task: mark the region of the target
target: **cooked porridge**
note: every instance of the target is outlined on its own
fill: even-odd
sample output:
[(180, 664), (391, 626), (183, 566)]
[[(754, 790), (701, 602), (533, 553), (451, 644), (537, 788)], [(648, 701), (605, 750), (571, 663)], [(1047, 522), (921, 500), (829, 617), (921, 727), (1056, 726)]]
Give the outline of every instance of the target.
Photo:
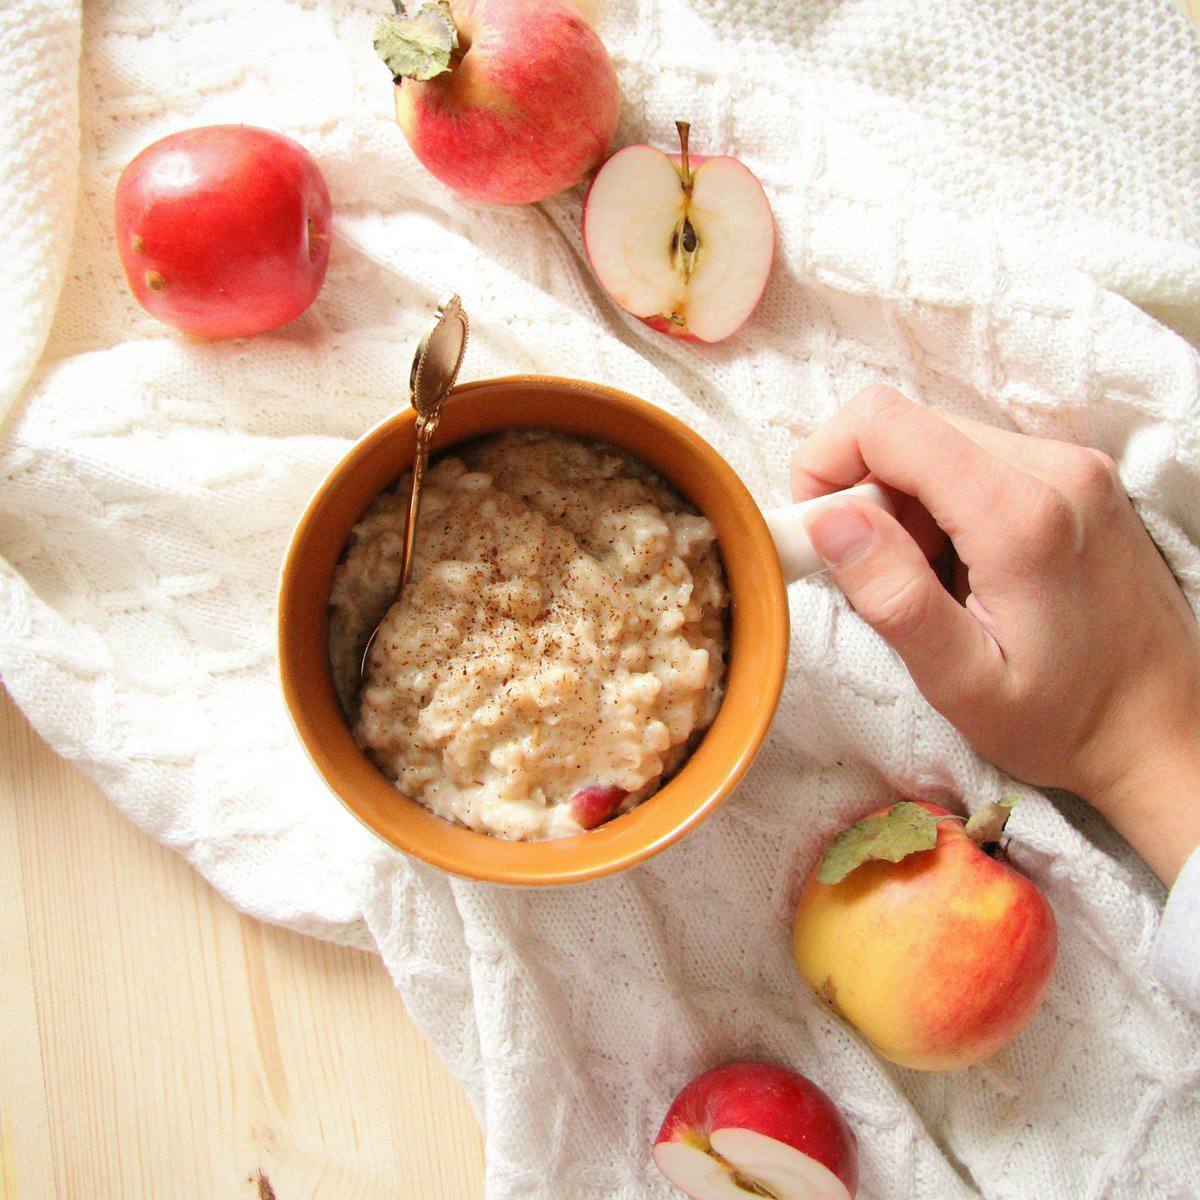
[(347, 712), (354, 712), (362, 648), (380, 615), (388, 609), (370, 655), (353, 731), (362, 746), (397, 787), (443, 817), (503, 838), (540, 839), (575, 834), (647, 799), (678, 768), (718, 710), (724, 673), (726, 590), (712, 527), (645, 465), (612, 447), (554, 433), (506, 433), (465, 445), (434, 463), (428, 471), (413, 566), (401, 599), (390, 607), (398, 580), (409, 478), (381, 495), (357, 524), (335, 576), (331, 598), (330, 654), (339, 695)]

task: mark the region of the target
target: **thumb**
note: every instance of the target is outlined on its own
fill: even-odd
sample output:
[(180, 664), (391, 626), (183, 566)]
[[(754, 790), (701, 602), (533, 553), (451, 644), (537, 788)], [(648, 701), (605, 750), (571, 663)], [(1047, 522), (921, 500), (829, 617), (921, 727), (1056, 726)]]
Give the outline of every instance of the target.
[(858, 614), (899, 653), (918, 687), (933, 705), (952, 719), (958, 708), (993, 683), (1004, 659), (992, 635), (943, 588), (917, 543), (891, 515), (874, 505), (849, 500), (823, 507), (805, 525), (816, 552), (831, 565), (835, 579)]

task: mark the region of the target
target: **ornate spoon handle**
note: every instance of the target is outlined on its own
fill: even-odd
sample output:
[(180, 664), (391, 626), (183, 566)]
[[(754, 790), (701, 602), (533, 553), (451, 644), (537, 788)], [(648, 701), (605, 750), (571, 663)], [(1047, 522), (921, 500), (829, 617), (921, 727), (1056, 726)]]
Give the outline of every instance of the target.
[(374, 628), (364, 647), (360, 663), (360, 688), (367, 675), (370, 652), (385, 617), (399, 599), (410, 573), (418, 527), (423, 481), (433, 437), (439, 422), (441, 404), (453, 386), (465, 351), (469, 328), (468, 319), (457, 296), (452, 296), (439, 307), (437, 322), (421, 341), (414, 358), (410, 375), (411, 402), (416, 412), (416, 442), (399, 577), (393, 601)]
[(416, 425), (416, 444), (400, 573), (397, 588), (397, 597), (402, 592), (410, 573), (421, 504), (423, 476), (427, 465), (432, 438), (439, 421), (439, 414), (436, 410), (429, 416), (418, 415)]

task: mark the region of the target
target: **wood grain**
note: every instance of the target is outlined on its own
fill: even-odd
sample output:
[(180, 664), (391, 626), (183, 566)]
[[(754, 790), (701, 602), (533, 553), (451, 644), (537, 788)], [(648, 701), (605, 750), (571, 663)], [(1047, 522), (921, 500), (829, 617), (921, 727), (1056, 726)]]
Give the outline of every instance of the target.
[(482, 1194), (482, 1140), (461, 1091), (409, 1022), (379, 959), (268, 927), (240, 915), (181, 860), (133, 827), (94, 787), (42, 745), (4, 695), (0, 708), (0, 1060), (0, 1196), (4, 1200), (166, 1198), (173, 1200), (260, 1200), (259, 1171), (279, 1200), (380, 1200), (403, 1197), (468, 1199)]

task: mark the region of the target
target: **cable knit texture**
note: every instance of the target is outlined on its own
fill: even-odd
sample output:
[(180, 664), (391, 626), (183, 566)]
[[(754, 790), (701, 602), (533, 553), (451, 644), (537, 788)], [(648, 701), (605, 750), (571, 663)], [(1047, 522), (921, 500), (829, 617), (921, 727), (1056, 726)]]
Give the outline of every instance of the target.
[[(674, 344), (618, 313), (597, 287), (580, 250), (581, 188), (541, 205), (507, 211), (460, 202), (418, 166), (393, 121), (390, 84), (370, 45), (379, 5), (359, 0), (96, 0), (85, 13), (60, 0), (10, 0), (0, 15), (2, 261), (0, 403), (11, 409), (0, 439), (0, 670), (42, 736), (94, 778), (136, 823), (180, 852), (237, 905), (265, 919), (381, 952), (412, 1014), (464, 1083), (486, 1132), (489, 1200), (659, 1200), (670, 1193), (649, 1162), (649, 1141), (674, 1091), (699, 1070), (737, 1056), (760, 1055), (798, 1067), (830, 1091), (857, 1129), (866, 1197), (1186, 1197), (1200, 1194), (1200, 1029), (1149, 975), (1162, 891), (1119, 842), (1077, 803), (1027, 792), (1013, 819), (1013, 856), (1047, 893), (1061, 925), (1062, 953), (1046, 1003), (1016, 1043), (987, 1063), (952, 1075), (924, 1075), (884, 1066), (804, 990), (789, 959), (789, 926), (798, 883), (824, 838), (899, 787), (981, 803), (1010, 787), (919, 699), (900, 664), (825, 581), (793, 588), (791, 670), (778, 718), (754, 770), (717, 816), (650, 863), (603, 882), (537, 895), (455, 881), (380, 847), (326, 794), (292, 737), (276, 686), (271, 632), (276, 572), (291, 526), (316, 483), (358, 435), (404, 400), (409, 351), (447, 289), (462, 293), (474, 330), (466, 377), (539, 370), (600, 380), (648, 397), (685, 419), (733, 462), (764, 506), (784, 499), (790, 449), (865, 383), (885, 378), (934, 407), (1106, 448), (1193, 602), (1200, 596), (1200, 466), (1197, 334), (1200, 329), (1200, 54), (1196, 33), (1164, 2), (668, 0), (601, 0), (594, 17), (616, 61), (625, 99), (620, 139), (671, 145), (675, 118), (691, 119), (695, 149), (737, 154), (762, 178), (779, 222), (779, 256), (762, 304), (741, 334), (719, 347)], [(120, 168), (149, 141), (181, 127), (226, 120), (277, 127), (308, 146), (328, 177), (338, 218), (329, 281), (311, 312), (284, 329), (249, 341), (214, 343), (179, 337), (141, 312), (125, 289), (112, 239), (111, 205)]]

